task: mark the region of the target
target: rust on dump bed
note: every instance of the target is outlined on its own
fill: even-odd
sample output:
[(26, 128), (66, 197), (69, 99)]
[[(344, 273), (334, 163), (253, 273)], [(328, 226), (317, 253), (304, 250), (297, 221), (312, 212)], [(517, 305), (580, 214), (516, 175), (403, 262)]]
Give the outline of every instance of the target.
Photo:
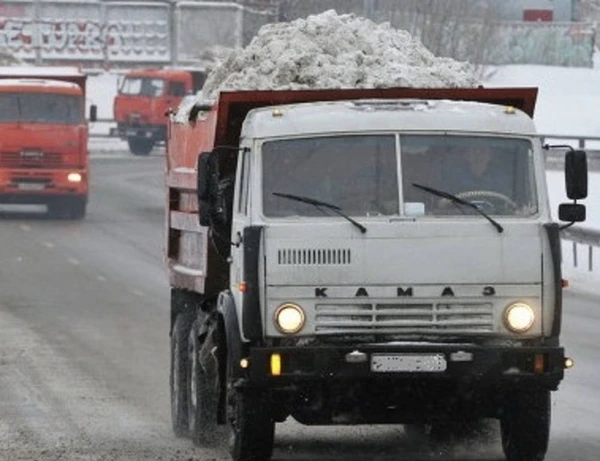
[(436, 88), (432, 89), (412, 88), (393, 88), (389, 89), (351, 89), (307, 90), (263, 91), (247, 91), (221, 92), (216, 109), (217, 113), (215, 140), (215, 145), (233, 145), (237, 144), (243, 121), (247, 113), (253, 109), (266, 106), (309, 102), (366, 99), (440, 99), (470, 101), (512, 106), (521, 110), (533, 118), (538, 89), (534, 88)]

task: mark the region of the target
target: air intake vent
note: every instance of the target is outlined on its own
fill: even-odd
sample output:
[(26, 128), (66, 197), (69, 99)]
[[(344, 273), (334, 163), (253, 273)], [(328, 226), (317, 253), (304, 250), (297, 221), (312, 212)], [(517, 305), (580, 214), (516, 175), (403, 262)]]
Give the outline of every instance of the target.
[(351, 253), (350, 249), (278, 249), (278, 265), (310, 265), (314, 266), (331, 265), (347, 265), (351, 264)]

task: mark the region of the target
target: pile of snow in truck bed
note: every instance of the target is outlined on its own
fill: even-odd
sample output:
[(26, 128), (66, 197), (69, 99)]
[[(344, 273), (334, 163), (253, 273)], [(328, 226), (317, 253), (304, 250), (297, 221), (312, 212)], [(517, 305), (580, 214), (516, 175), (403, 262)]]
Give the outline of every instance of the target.
[[(338, 15), (333, 9), (323, 13), (287, 23), (276, 23), (263, 26), (249, 45), (243, 49), (233, 50), (223, 62), (213, 70), (196, 99), (203, 102), (215, 100), (220, 91), (235, 90), (269, 90), (335, 88), (435, 87), (474, 87), (479, 83), (474, 69), (470, 64), (435, 56), (407, 32), (393, 28), (389, 23), (377, 24), (370, 20), (351, 15)], [(189, 101), (186, 107), (182, 107), (176, 119), (184, 121), (190, 106)]]

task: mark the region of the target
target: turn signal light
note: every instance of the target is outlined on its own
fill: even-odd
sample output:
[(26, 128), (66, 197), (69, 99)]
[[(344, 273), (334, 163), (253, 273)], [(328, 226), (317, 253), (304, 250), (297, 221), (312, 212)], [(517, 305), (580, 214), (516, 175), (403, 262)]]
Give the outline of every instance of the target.
[(534, 373), (539, 374), (543, 373), (545, 368), (545, 364), (544, 355), (542, 354), (535, 354), (534, 359)]
[(279, 376), (281, 375), (282, 365), (281, 355), (276, 353), (277, 354), (273, 354), (272, 353), (270, 362), (271, 372), (272, 376)]

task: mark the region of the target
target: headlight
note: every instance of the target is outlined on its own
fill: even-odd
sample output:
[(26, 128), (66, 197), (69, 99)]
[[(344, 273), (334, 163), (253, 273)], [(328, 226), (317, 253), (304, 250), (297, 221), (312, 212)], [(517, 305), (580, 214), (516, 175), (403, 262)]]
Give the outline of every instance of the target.
[(525, 303), (521, 302), (517, 302), (508, 306), (505, 311), (505, 323), (508, 328), (514, 332), (519, 333), (525, 333), (533, 326), (535, 319), (535, 315), (533, 309)]
[(290, 303), (287, 303), (282, 305), (276, 310), (274, 320), (276, 326), (280, 332), (287, 334), (293, 334), (299, 332), (304, 326), (306, 318), (303, 309), (298, 305)]
[(82, 175), (79, 173), (69, 173), (67, 177), (67, 179), (69, 182), (78, 183), (82, 181)]

